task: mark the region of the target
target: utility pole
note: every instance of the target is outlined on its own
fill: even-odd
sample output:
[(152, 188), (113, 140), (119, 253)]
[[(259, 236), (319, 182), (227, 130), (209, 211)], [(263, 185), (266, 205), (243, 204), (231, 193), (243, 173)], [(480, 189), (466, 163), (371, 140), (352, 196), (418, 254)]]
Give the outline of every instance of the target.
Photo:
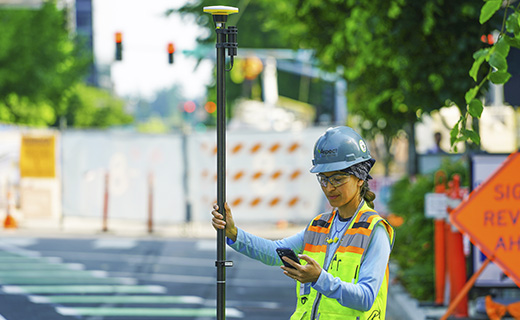
[[(203, 8), (204, 12), (212, 14), (216, 29), (217, 39), (216, 43), (217, 87), (217, 204), (220, 212), (223, 216), (225, 221), (226, 215), (224, 206), (225, 202), (226, 150), (226, 126), (225, 71), (230, 71), (233, 66), (233, 60), (237, 53), (237, 27), (231, 26), (226, 29), (227, 18), (229, 14), (238, 13), (238, 8), (225, 6), (211, 6)], [(226, 267), (233, 267), (233, 261), (226, 261), (225, 230), (217, 230), (217, 259), (216, 263), (217, 271), (217, 320), (225, 320), (225, 315)], [(225, 70), (225, 50), (228, 49), (231, 66), (229, 70)]]

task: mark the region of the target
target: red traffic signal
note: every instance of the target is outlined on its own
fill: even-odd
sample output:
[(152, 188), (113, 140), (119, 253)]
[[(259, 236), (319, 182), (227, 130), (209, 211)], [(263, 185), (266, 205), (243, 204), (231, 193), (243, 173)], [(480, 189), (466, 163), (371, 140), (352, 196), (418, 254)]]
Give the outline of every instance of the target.
[(489, 35), (482, 35), (481, 37), (481, 41), (484, 43), (492, 45), (496, 42), (495, 41), (494, 36), (491, 34), (487, 34)]
[(116, 48), (115, 57), (116, 61), (122, 61), (122, 33), (120, 32), (116, 32), (115, 35)]
[(169, 44), (168, 42), (168, 48), (167, 46), (168, 54), (168, 60), (169, 64), (173, 64), (174, 62), (174, 58), (173, 53), (174, 55), (175, 49), (174, 44), (170, 42)]

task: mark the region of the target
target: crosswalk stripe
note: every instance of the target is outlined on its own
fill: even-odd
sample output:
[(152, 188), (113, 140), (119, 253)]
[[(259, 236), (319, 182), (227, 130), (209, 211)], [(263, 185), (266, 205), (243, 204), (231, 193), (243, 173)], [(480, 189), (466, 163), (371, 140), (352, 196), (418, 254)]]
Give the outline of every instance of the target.
[[(110, 316), (133, 317), (137, 316), (154, 317), (216, 317), (216, 310), (213, 308), (111, 308), (107, 307), (93, 308), (80, 308), (58, 307), (56, 309), (61, 315), (70, 316)], [(226, 308), (226, 316), (232, 318), (243, 318), (243, 313), (234, 308)]]
[(166, 287), (155, 285), (51, 285), (21, 286), (5, 285), (1, 287), (5, 293), (12, 294), (63, 294), (67, 293), (74, 294), (103, 293), (107, 294), (110, 293), (114, 294), (117, 293), (166, 293)]
[(121, 295), (116, 296), (102, 295), (86, 295), (74, 296), (70, 295), (60, 296), (56, 295), (50, 296), (36, 296), (32, 295), (28, 297), (31, 302), (45, 304), (63, 304), (72, 303), (79, 304), (83, 303), (90, 304), (102, 303), (125, 304), (199, 304), (201, 305), (205, 303), (205, 299), (197, 296), (167, 296), (161, 295), (157, 296), (149, 295), (127, 295), (129, 296)]
[(58, 257), (33, 257), (11, 256), (1, 256), (0, 259), (0, 264), (5, 264), (14, 262), (15, 263), (19, 263), (23, 262), (28, 263), (40, 262), (55, 263), (62, 263), (62, 259)]
[(85, 277), (76, 277), (70, 276), (68, 277), (42, 277), (38, 278), (32, 277), (0, 277), (0, 284), (17, 285), (63, 285), (67, 284), (74, 285), (79, 284), (92, 285), (96, 284), (113, 285), (119, 284), (124, 285), (135, 285), (137, 282), (137, 280), (133, 278), (119, 278)]
[(52, 270), (19, 270), (15, 269), (9, 271), (5, 270), (0, 270), (0, 279), (4, 278), (21, 277), (27, 278), (40, 277), (50, 277), (59, 278), (64, 277), (64, 278), (73, 276), (78, 277), (82, 276), (83, 277), (87, 276), (96, 277), (107, 277), (108, 273), (106, 271), (98, 270), (70, 270), (64, 269)]
[(39, 262), (27, 263), (23, 262), (21, 263), (8, 263), (0, 264), (0, 270), (68, 270), (66, 269), (73, 270), (81, 270), (85, 269), (84, 265), (77, 263), (69, 263), (65, 264), (61, 263), (43, 263)]

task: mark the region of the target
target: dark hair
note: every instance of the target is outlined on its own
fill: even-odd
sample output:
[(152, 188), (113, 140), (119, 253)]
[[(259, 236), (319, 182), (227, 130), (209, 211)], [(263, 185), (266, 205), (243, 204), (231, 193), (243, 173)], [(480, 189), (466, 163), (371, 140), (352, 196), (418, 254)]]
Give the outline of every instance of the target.
[(368, 183), (369, 182), (365, 180), (362, 185), (360, 191), (360, 195), (365, 201), (370, 208), (374, 209), (374, 205), (373, 201), (375, 200), (376, 196), (374, 192), (370, 190), (370, 188)]

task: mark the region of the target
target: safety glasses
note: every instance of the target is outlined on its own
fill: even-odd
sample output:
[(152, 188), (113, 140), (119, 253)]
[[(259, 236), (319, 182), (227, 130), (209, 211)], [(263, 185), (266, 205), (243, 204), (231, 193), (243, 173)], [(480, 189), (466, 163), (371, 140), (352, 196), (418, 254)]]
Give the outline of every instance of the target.
[(334, 174), (328, 177), (322, 174), (317, 174), (317, 179), (321, 186), (325, 188), (329, 182), (333, 187), (335, 187), (336, 188), (348, 182), (351, 175), (349, 174), (337, 173), (339, 174)]

